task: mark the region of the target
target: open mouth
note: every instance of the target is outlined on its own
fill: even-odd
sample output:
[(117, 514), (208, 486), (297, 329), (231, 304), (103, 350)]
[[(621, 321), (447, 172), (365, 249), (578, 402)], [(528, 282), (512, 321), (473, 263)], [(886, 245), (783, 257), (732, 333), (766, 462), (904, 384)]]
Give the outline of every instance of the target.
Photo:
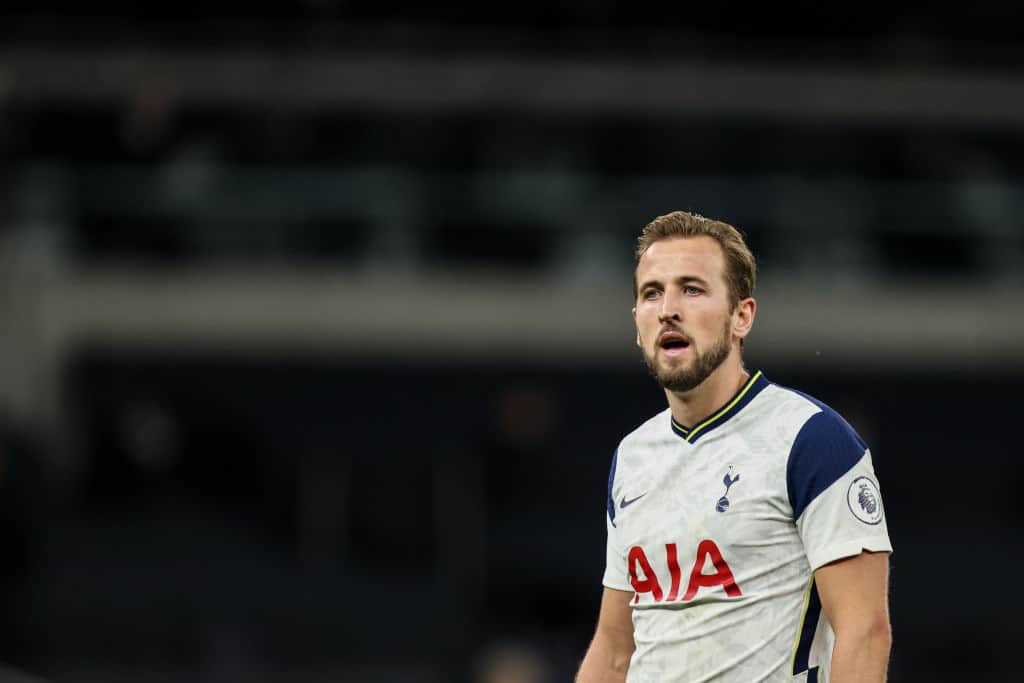
[(680, 333), (672, 332), (665, 332), (659, 338), (659, 347), (663, 350), (669, 352), (678, 352), (688, 348), (690, 344), (689, 340)]

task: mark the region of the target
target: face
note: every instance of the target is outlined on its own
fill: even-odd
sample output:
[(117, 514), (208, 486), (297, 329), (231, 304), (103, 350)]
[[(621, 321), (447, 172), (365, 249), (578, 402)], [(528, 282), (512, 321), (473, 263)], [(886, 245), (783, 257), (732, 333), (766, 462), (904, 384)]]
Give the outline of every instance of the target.
[(726, 360), (738, 342), (733, 340), (745, 335), (750, 326), (744, 317), (744, 302), (732, 309), (728, 285), (725, 278), (726, 266), (722, 249), (715, 239), (705, 236), (661, 240), (652, 244), (641, 257), (636, 270), (638, 293), (633, 313), (638, 335), (637, 340), (649, 370), (663, 388), (678, 393), (688, 392), (698, 386)]

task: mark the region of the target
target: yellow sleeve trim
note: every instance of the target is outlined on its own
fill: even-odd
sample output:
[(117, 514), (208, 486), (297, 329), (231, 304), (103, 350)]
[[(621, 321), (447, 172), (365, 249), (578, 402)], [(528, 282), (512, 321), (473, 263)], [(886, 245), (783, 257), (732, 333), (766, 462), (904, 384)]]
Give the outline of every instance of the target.
[(797, 630), (796, 638), (794, 640), (793, 652), (791, 660), (791, 669), (792, 675), (796, 676), (796, 658), (804, 628), (810, 603), (811, 594), (814, 587), (814, 579), (812, 575), (806, 592), (802, 614)]

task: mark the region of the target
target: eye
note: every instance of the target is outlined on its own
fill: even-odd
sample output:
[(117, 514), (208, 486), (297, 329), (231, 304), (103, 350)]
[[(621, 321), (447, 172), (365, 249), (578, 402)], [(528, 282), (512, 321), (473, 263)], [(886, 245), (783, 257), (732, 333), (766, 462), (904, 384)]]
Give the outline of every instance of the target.
[(688, 285), (683, 288), (684, 293), (689, 296), (697, 296), (704, 293), (704, 290), (696, 286)]
[(648, 288), (642, 291), (641, 296), (644, 300), (654, 300), (660, 295), (660, 291), (656, 289), (652, 288)]

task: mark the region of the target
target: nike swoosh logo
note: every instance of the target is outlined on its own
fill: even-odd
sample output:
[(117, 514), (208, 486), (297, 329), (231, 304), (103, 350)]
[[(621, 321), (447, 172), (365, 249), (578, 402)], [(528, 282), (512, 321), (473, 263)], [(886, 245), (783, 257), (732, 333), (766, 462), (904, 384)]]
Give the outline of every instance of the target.
[(623, 509), (628, 506), (632, 504), (638, 500), (646, 495), (646, 492), (634, 498), (627, 500), (624, 496), (620, 503), (620, 509)]

